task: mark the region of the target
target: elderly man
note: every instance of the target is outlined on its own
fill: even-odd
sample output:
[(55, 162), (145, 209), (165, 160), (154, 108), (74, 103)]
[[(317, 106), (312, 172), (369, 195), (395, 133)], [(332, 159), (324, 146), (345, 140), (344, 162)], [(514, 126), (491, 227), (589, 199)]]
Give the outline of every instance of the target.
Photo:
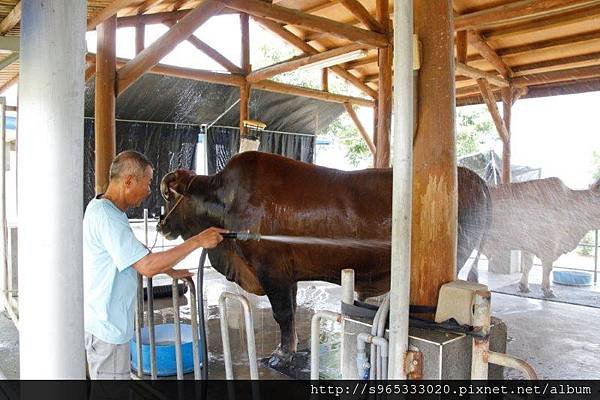
[(221, 234), (228, 231), (212, 227), (164, 252), (152, 253), (135, 237), (125, 213), (129, 208), (138, 206), (150, 193), (150, 184), (153, 174), (152, 163), (143, 155), (134, 151), (125, 151), (116, 156), (111, 165), (109, 185), (106, 192), (95, 197), (87, 206), (83, 222), (84, 293), (85, 309), (85, 345), (90, 379), (128, 379), (130, 374), (130, 358), (128, 342), (134, 337), (134, 316), (137, 282), (136, 271), (145, 276), (151, 277), (160, 273), (166, 273), (173, 277), (181, 278), (192, 275), (187, 271), (176, 271), (172, 267), (198, 248), (213, 248), (223, 240)]

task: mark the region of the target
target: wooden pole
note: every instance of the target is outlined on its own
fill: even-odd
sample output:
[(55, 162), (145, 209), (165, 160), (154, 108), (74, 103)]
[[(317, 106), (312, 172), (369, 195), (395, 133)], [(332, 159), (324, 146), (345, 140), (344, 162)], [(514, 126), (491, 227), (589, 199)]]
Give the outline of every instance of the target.
[[(391, 46), (378, 48), (379, 79), (377, 131), (376, 129), (377, 144), (374, 164), (375, 168), (388, 168), (390, 165), (390, 137), (392, 102), (392, 50)], [(377, 0), (376, 7), (377, 18), (386, 33), (389, 31), (389, 8), (387, 0)]]
[(116, 153), (116, 136), (115, 115), (116, 95), (115, 91), (116, 69), (116, 16), (111, 16), (97, 26), (97, 46), (95, 100), (95, 193), (104, 193), (108, 185), (110, 165)]
[(359, 131), (359, 132), (367, 144), (373, 156), (375, 156), (376, 152), (376, 148), (363, 125), (357, 115), (350, 103), (344, 103), (347, 112), (353, 121)]
[(511, 182), (511, 119), (513, 99), (513, 92), (511, 88), (505, 88), (501, 90), (503, 107), (503, 120), (507, 135), (507, 140), (503, 140), (502, 169), (502, 183), (506, 184)]
[(495, 97), (492, 91), (488, 82), (485, 79), (481, 78), (477, 80), (477, 82), (480, 88), (483, 99), (486, 104), (491, 115), (500, 137), (504, 142), (508, 142), (510, 138), (506, 127), (497, 107)]
[(329, 91), (329, 86), (328, 82), (329, 82), (328, 76), (329, 76), (327, 67), (322, 69), (321, 89), (326, 92)]
[(251, 72), (250, 57), (250, 45), (249, 22), (249, 18), (248, 14), (242, 13), (240, 15), (241, 37), (242, 42), (241, 47), (241, 63), (243, 74), (247, 75)]
[(145, 25), (142, 23), (138, 23), (135, 27), (135, 52), (136, 56), (142, 52), (145, 47)]
[(251, 88), (249, 84), (245, 84), (240, 87), (240, 135), (245, 137), (246, 133), (246, 129), (242, 121), (249, 119), (249, 104), (250, 94)]
[(416, 0), (414, 4), (414, 29), (422, 44), (422, 60), (417, 91), (419, 104), (418, 129), (413, 149), (413, 199), (411, 255), (412, 259), (411, 274), (410, 304), (436, 307), (440, 286), (456, 279), (457, 215), (457, 177), (455, 143), (455, 119), (453, 23), (452, 0)]

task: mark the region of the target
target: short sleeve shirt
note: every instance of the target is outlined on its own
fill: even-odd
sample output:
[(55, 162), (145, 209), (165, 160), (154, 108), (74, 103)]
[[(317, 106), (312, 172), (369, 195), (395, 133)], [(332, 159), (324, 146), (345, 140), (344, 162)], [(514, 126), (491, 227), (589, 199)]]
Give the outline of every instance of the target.
[(134, 336), (134, 315), (137, 286), (137, 271), (131, 266), (150, 252), (136, 237), (131, 228), (126, 214), (114, 205), (109, 199), (96, 198), (91, 200), (86, 209), (83, 222), (84, 310), (85, 330), (106, 343), (121, 344), (128, 342)]

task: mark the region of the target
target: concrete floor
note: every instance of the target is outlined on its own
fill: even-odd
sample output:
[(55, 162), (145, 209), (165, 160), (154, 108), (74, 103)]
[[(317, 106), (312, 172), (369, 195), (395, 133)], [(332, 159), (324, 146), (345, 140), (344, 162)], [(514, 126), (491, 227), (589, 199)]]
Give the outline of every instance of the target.
[[(493, 315), (503, 320), (508, 326), (508, 353), (528, 361), (536, 369), (541, 379), (600, 379), (600, 338), (597, 334), (600, 330), (600, 309), (524, 298), (494, 293), (492, 297)], [(212, 379), (224, 379), (224, 370), (219, 322), (218, 299), (223, 290), (245, 294), (252, 306), (258, 358), (268, 357), (279, 342), (279, 330), (273, 318), (268, 300), (265, 296), (259, 297), (245, 293), (237, 286), (227, 281), (216, 271), (209, 269), (206, 274), (204, 294), (208, 324), (210, 375)], [(299, 284), (298, 301), (298, 333), (300, 341), (299, 349), (308, 348), (310, 327), (310, 318), (315, 311), (323, 309), (339, 311), (340, 286), (320, 282), (303, 282)], [(237, 379), (249, 378), (242, 309), (236, 304), (231, 304), (228, 320), (233, 351), (234, 372)], [(0, 370), (10, 379), (18, 379), (18, 333), (4, 313), (0, 313)], [(323, 366), (327, 376), (335, 376), (337, 360), (335, 356), (339, 334), (335, 326), (324, 324), (324, 346), (328, 346), (334, 356), (329, 364), (325, 362)], [(484, 267), (481, 271), (481, 279), (493, 288), (516, 281), (519, 275), (489, 275)], [(167, 308), (155, 312), (156, 323), (169, 322), (172, 318), (172, 311)], [(260, 367), (260, 376), (264, 379), (288, 379), (271, 369)], [(517, 371), (506, 371), (505, 376), (509, 379), (522, 379)], [(182, 306), (181, 313), (184, 319), (189, 313), (189, 306)]]

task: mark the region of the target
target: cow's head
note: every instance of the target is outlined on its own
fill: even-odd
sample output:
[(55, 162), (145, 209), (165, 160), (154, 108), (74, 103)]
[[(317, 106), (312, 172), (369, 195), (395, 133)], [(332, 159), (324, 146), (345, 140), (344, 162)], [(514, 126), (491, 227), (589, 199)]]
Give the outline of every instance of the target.
[(157, 228), (158, 231), (169, 240), (173, 240), (179, 236), (184, 236), (186, 232), (189, 228), (186, 223), (187, 217), (186, 209), (189, 209), (190, 198), (189, 189), (192, 182), (196, 176), (193, 171), (180, 169), (169, 173), (164, 176), (160, 185), (160, 191), (162, 196), (165, 201), (165, 212), (160, 218)]

